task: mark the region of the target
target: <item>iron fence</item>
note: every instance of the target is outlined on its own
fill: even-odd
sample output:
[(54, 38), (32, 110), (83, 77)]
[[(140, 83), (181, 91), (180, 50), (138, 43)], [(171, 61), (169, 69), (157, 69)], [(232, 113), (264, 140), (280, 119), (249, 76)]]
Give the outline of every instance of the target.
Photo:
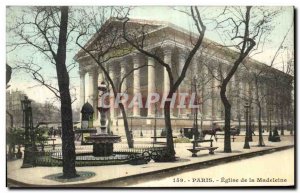
[[(92, 166), (113, 165), (124, 164), (129, 163), (130, 160), (134, 158), (144, 156), (145, 152), (161, 152), (166, 150), (166, 147), (141, 146), (134, 148), (129, 148), (120, 146), (115, 148), (113, 156), (108, 156), (96, 157), (92, 156), (92, 146), (80, 146), (80, 148), (76, 148), (76, 160), (75, 162), (76, 166)], [(40, 150), (31, 152), (34, 157), (34, 166), (62, 166), (62, 152), (61, 148), (57, 148), (54, 150), (46, 150), (42, 151)]]

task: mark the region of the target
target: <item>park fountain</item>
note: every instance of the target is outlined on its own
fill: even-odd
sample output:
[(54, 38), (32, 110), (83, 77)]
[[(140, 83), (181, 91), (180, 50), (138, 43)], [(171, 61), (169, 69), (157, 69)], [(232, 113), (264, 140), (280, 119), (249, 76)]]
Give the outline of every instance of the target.
[[(152, 159), (156, 161), (160, 160), (161, 154), (165, 151), (165, 147), (152, 147), (154, 146), (135, 148), (120, 148), (114, 151), (114, 143), (117, 143), (121, 141), (121, 137), (117, 135), (114, 135), (107, 130), (108, 123), (106, 115), (110, 107), (104, 105), (109, 103), (109, 97), (106, 97), (106, 101), (104, 100), (108, 93), (106, 85), (102, 82), (98, 88), (99, 92), (98, 108), (97, 108), (100, 113), (100, 130), (97, 130), (93, 125), (94, 113), (93, 106), (87, 102), (83, 106), (81, 111), (82, 115), (81, 124), (81, 128), (75, 129), (75, 133), (79, 134), (78, 139), (81, 137), (81, 145), (76, 147), (76, 166), (101, 166), (106, 165), (131, 164), (135, 165), (140, 164), (146, 164)], [(62, 166), (63, 162), (62, 151), (57, 149), (58, 150), (52, 150), (45, 152), (40, 152), (35, 160), (36, 166)], [(89, 136), (84, 136), (85, 140), (83, 143), (83, 134), (89, 134)], [(94, 146), (91, 152), (90, 145)], [(87, 145), (87, 148), (83, 147)]]
[(91, 144), (93, 145), (93, 156), (97, 157), (100, 156), (111, 156), (113, 153), (113, 147), (114, 143), (117, 143), (121, 141), (121, 137), (117, 135), (113, 135), (113, 134), (107, 132), (107, 128), (108, 122), (106, 116), (106, 114), (109, 109), (109, 107), (105, 106), (105, 103), (104, 96), (107, 92), (107, 88), (104, 82), (101, 82), (100, 86), (98, 87), (99, 95), (98, 110), (100, 113), (100, 129), (101, 129), (100, 133), (93, 135), (85, 137), (86, 141)]

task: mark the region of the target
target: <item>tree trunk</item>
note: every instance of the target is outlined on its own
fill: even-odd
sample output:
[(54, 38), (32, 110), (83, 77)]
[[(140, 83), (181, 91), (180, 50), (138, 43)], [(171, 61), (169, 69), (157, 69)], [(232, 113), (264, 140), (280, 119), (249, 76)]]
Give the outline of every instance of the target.
[(133, 148), (134, 147), (133, 140), (131, 134), (129, 130), (127, 115), (123, 104), (121, 103), (119, 103), (120, 111), (121, 109), (124, 125), (124, 127), (126, 135), (128, 146), (129, 148)]
[[(167, 149), (168, 152), (167, 152), (170, 157), (169, 156), (170, 161), (174, 161), (175, 159), (175, 155), (176, 153), (174, 149), (173, 136), (172, 132), (172, 128), (170, 114), (170, 101), (166, 101), (164, 105), (164, 111), (165, 121), (166, 131)], [(173, 94), (173, 92), (169, 92), (167, 99), (171, 99)]]
[(263, 139), (262, 132), (262, 121), (261, 123), (262, 116), (262, 112), (260, 103), (258, 103), (258, 111), (259, 109), (258, 114), (258, 123), (259, 137), (259, 141), (258, 146), (261, 147), (265, 146)]
[(221, 86), (220, 94), (222, 102), (224, 106), (225, 112), (225, 127), (224, 132), (225, 130), (224, 139), (224, 151), (225, 153), (229, 153), (232, 152), (231, 147), (230, 134), (230, 130), (231, 112), (231, 105), (228, 100), (226, 94), (226, 88), (227, 84), (224, 80)]
[(56, 67), (58, 83), (61, 101), (61, 111), (62, 133), (62, 145), (63, 167), (63, 178), (72, 178), (77, 176), (75, 166), (76, 155), (75, 152), (74, 136), (72, 115), (71, 98), (69, 88), (69, 76), (66, 65), (66, 47), (67, 37), (68, 15), (68, 7), (63, 6), (65, 7), (61, 7), (61, 19), (59, 37), (59, 43), (57, 52), (56, 63)]

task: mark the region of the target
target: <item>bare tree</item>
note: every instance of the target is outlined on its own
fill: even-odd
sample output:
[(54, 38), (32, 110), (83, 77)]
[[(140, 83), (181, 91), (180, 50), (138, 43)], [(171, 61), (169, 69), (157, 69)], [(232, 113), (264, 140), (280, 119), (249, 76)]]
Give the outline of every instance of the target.
[(199, 11), (197, 7), (191, 7), (190, 12), (191, 16), (199, 34), (197, 37), (191, 37), (191, 43), (193, 46), (186, 59), (181, 72), (180, 71), (177, 79), (175, 79), (171, 68), (172, 64), (168, 64), (154, 51), (150, 51), (145, 47), (147, 44), (147, 37), (149, 37), (148, 30), (143, 28), (132, 33), (132, 29), (128, 31), (127, 25), (131, 19), (127, 18), (123, 19), (123, 38), (135, 49), (141, 53), (147, 56), (152, 58), (167, 71), (168, 76), (170, 85), (166, 98), (167, 99), (164, 105), (164, 113), (166, 130), (167, 140), (167, 154), (166, 158), (171, 161), (175, 161), (175, 153), (173, 140), (172, 127), (170, 116), (170, 100), (184, 79), (187, 71), (189, 67), (194, 56), (200, 47), (202, 43), (206, 29), (206, 27), (203, 22)]
[[(142, 65), (138, 67), (134, 67), (126, 72), (121, 72), (119, 76), (112, 78), (109, 71), (111, 67), (106, 65), (109, 61), (123, 57), (131, 53), (132, 48), (124, 44), (124, 40), (122, 36), (122, 31), (121, 22), (117, 18), (122, 18), (129, 14), (130, 8), (120, 7), (102, 7), (92, 12), (85, 11), (87, 10), (82, 10), (82, 18), (86, 18), (88, 20), (81, 23), (81, 30), (79, 34), (76, 39), (76, 43), (82, 50), (76, 55), (76, 60), (80, 60), (81, 56), (87, 56), (91, 58), (100, 68), (110, 86), (110, 88), (113, 93), (114, 99), (116, 99), (119, 93), (123, 93), (130, 88), (124, 88), (123, 85), (126, 80), (133, 74), (133, 72), (149, 65)], [(118, 106), (122, 114), (125, 132), (129, 148), (133, 148), (133, 140), (129, 128), (127, 115), (125, 107), (123, 103), (119, 101)], [(88, 40), (91, 35), (93, 35), (92, 39)], [(114, 81), (118, 77), (119, 81)], [(88, 23), (88, 26), (83, 24)], [(82, 43), (86, 43), (85, 45)]]
[[(203, 129), (203, 122), (204, 118), (207, 113), (208, 108), (212, 108), (211, 104), (208, 102), (215, 96), (211, 95), (213, 94), (212, 82), (214, 78), (211, 74), (210, 61), (211, 63), (210, 57), (205, 57), (205, 55), (202, 55), (202, 50), (204, 50), (205, 45), (203, 45), (199, 55), (200, 61), (197, 63), (198, 69), (190, 68), (188, 75), (183, 82), (183, 84), (190, 84), (190, 85), (195, 88), (191, 88), (191, 92), (195, 92), (195, 89), (199, 96), (195, 98), (197, 102), (200, 107), (196, 109), (195, 110), (200, 112), (201, 116), (200, 117), (200, 136)], [(194, 112), (195, 119), (198, 120), (198, 113)], [(199, 70), (202, 73), (198, 73)]]
[[(262, 147), (264, 144), (262, 133), (263, 130), (262, 125), (262, 106), (263, 102), (272, 101), (269, 99), (274, 93), (264, 92), (260, 91), (265, 88), (262, 88), (268, 78), (272, 80), (270, 84), (273, 85), (272, 90), (276, 91), (280, 99), (285, 98), (287, 100), (279, 100), (275, 101), (273, 105), (276, 105), (280, 110), (280, 117), (278, 117), (281, 122), (282, 135), (283, 133), (283, 123), (284, 109), (287, 105), (288, 98), (285, 96), (291, 96), (282, 90), (291, 84), (287, 81), (291, 80), (278, 71), (274, 69), (274, 63), (281, 53), (283, 48), (284, 43), (289, 32), (291, 28), (290, 26), (282, 40), (269, 64), (258, 67), (254, 70), (247, 69), (251, 74), (250, 81), (253, 82), (255, 87), (254, 92), (254, 97), (252, 102), (258, 107), (258, 125), (259, 137), (258, 146)], [(289, 68), (288, 66), (285, 73), (288, 74)], [(280, 76), (277, 75), (280, 74)]]
[(217, 21), (217, 25), (216, 29), (223, 29), (226, 37), (229, 39), (230, 43), (227, 45), (221, 46), (222, 48), (227, 47), (236, 49), (238, 53), (232, 53), (228, 50), (227, 54), (231, 55), (233, 60), (233, 64), (226, 74), (221, 84), (220, 89), (220, 95), (225, 111), (225, 131), (224, 148), (224, 152), (231, 152), (230, 133), (231, 109), (231, 105), (227, 97), (226, 90), (227, 92), (227, 86), (229, 82), (239, 67), (242, 63), (249, 55), (251, 51), (258, 50), (260, 44), (264, 39), (263, 37), (269, 33), (266, 33), (272, 29), (270, 23), (272, 19), (276, 14), (276, 12), (269, 11), (263, 8), (256, 8), (252, 14), (252, 9), (251, 5), (246, 7), (226, 7), (220, 15)]
[(75, 150), (72, 116), (71, 97), (69, 87), (69, 75), (68, 68), (66, 64), (67, 43), (69, 36), (73, 29), (74, 28), (68, 29), (69, 23), (69, 7), (61, 6), (63, 7), (41, 7), (23, 8), (20, 18), (16, 18), (9, 30), (12, 33), (17, 36), (7, 45), (12, 49), (9, 51), (14, 51), (21, 47), (21, 48), (28, 47), (33, 48), (32, 50), (37, 52), (44, 57), (55, 66), (58, 85), (57, 95), (60, 99), (61, 105), (62, 139), (63, 172), (63, 177), (68, 178), (72, 178), (77, 176), (75, 166), (75, 157), (76, 159)]

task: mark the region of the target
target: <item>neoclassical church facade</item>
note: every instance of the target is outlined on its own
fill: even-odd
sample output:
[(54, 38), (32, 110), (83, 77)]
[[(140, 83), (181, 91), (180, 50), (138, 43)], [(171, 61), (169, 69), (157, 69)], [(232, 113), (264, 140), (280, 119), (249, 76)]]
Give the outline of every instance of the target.
[[(256, 127), (258, 116), (258, 100), (261, 104), (263, 125), (267, 126), (269, 116), (273, 125), (286, 125), (291, 122), (292, 112), (292, 89), (291, 82), (294, 77), (247, 57), (234, 75), (227, 88), (227, 94), (232, 106), (232, 126), (245, 125), (245, 110), (244, 105), (247, 103), (251, 105), (250, 111), (252, 124)], [(191, 93), (197, 91), (198, 102), (200, 106), (198, 120), (199, 125), (202, 124), (203, 128), (210, 128), (214, 122), (222, 126), (224, 122), (224, 108), (219, 95), (221, 81), (224, 77), (233, 63), (236, 53), (231, 50), (205, 38), (201, 47), (194, 57), (184, 80), (178, 89), (178, 93)], [(168, 74), (163, 66), (159, 65), (157, 61), (134, 50), (126, 51), (128, 53), (113, 57), (102, 63), (116, 85), (118, 85), (125, 75), (129, 75), (123, 81), (121, 91), (131, 96), (135, 93), (141, 93), (144, 103), (149, 93), (155, 92), (162, 94), (168, 92), (169, 84)], [(148, 38), (145, 42), (145, 49), (151, 51), (161, 58), (164, 62), (171, 65), (172, 73), (176, 80), (181, 72), (186, 59), (196, 35), (170, 23), (135, 19), (128, 22), (128, 29), (140, 29), (141, 26), (148, 27)], [(88, 101), (93, 107), (97, 113), (98, 99), (97, 87), (100, 83), (107, 80), (104, 73), (92, 57), (83, 50), (79, 50), (74, 59), (79, 63), (80, 85), (80, 106)], [(159, 105), (152, 105), (147, 108), (139, 108), (135, 106), (126, 110), (130, 127), (138, 131), (151, 132), (155, 123), (159, 129), (164, 127), (163, 108), (158, 108)], [(194, 122), (193, 117), (194, 110), (189, 108), (173, 108), (170, 113), (175, 132), (184, 127), (192, 127)], [(109, 29), (115, 27), (122, 27), (122, 22), (112, 19), (104, 25), (102, 29), (85, 44), (85, 48), (93, 47), (104, 41), (105, 36), (110, 36)], [(118, 108), (110, 108), (111, 129), (116, 132), (121, 132), (123, 123), (121, 113)], [(125, 40), (121, 40), (117, 49), (123, 49), (129, 47)], [(99, 116), (96, 112), (94, 125), (99, 125)], [(113, 105), (113, 97), (109, 102)], [(129, 74), (135, 68), (139, 68)], [(116, 48), (112, 51), (117, 53)]]

